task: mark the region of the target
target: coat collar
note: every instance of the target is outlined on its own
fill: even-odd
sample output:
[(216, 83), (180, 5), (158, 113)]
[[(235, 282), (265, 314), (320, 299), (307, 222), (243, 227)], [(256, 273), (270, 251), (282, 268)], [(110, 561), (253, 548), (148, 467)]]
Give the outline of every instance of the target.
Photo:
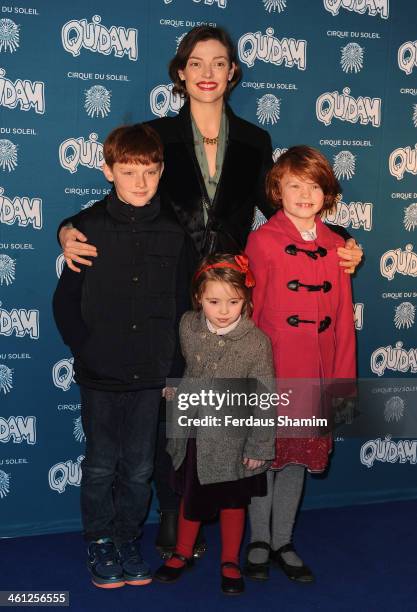
[[(273, 228), (284, 234), (293, 241), (304, 245), (307, 244), (302, 238), (300, 233), (291, 220), (286, 216), (282, 210), (278, 210), (278, 212), (273, 216), (269, 222)], [(317, 230), (317, 238), (314, 242), (328, 249), (334, 248), (334, 237), (333, 232), (331, 232), (321, 220), (320, 215), (316, 215), (315, 221)]]
[(239, 340), (248, 334), (255, 326), (253, 320), (245, 317), (242, 317), (237, 327), (225, 335), (219, 336), (211, 333), (208, 329), (203, 311), (192, 312), (192, 317), (190, 323), (191, 330), (196, 333), (207, 333), (209, 337), (212, 337), (216, 339), (222, 339)]

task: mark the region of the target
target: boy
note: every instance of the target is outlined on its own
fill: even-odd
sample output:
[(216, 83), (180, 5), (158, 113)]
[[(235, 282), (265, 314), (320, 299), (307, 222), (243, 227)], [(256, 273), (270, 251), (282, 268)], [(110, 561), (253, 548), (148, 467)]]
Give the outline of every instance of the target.
[(158, 183), (163, 170), (163, 149), (158, 134), (144, 123), (116, 128), (104, 142), (104, 175), (115, 185), (108, 197), (78, 215), (80, 228), (97, 247), (99, 255), (92, 267), (84, 266), (80, 274), (65, 267), (54, 295), (54, 315), (60, 334), (73, 353), (75, 378), (80, 387), (82, 402), (82, 422), (86, 438), (85, 458), (82, 463), (81, 508), (84, 533), (88, 544), (88, 565), (95, 587), (116, 588), (125, 584), (142, 585), (151, 582), (151, 573), (140, 552), (139, 538), (150, 500), (150, 488), (160, 400), (166, 377), (182, 375), (176, 329), (180, 317), (187, 308), (189, 280), (185, 236), (172, 211), (158, 194)]

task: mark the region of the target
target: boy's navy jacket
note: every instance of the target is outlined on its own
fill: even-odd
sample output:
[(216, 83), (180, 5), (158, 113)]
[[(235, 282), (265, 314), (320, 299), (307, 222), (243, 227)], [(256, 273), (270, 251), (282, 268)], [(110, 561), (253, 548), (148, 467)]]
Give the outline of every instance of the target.
[(70, 348), (74, 356), (75, 381), (89, 388), (113, 391), (124, 391), (163, 387), (167, 376), (178, 377), (182, 375), (183, 363), (178, 344), (178, 324), (183, 312), (189, 308), (189, 289), (193, 258), (184, 232), (177, 220), (174, 211), (157, 195), (146, 207), (135, 207), (120, 201), (113, 190), (106, 198), (78, 215), (77, 226), (97, 248), (99, 256), (95, 258), (91, 267), (83, 266), (81, 273), (75, 273), (65, 266), (54, 295), (53, 305), (56, 324), (64, 341)]

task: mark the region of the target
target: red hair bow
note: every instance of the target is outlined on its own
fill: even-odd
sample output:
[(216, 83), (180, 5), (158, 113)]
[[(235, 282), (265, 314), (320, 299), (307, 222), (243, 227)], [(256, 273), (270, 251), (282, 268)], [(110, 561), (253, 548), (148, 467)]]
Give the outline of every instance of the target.
[(240, 271), (245, 274), (245, 286), (249, 288), (255, 286), (255, 279), (249, 267), (249, 260), (247, 255), (243, 254), (234, 256), (234, 258)]

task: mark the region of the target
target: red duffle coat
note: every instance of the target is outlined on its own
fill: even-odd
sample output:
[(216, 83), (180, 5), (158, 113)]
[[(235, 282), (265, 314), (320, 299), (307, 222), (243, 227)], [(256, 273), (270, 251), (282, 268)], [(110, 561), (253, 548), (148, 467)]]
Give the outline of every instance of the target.
[[(315, 381), (335, 379), (354, 379), (356, 375), (356, 351), (350, 276), (340, 266), (336, 249), (344, 244), (343, 239), (326, 227), (319, 217), (316, 218), (317, 236), (316, 241), (304, 241), (294, 224), (282, 211), (278, 211), (270, 220), (249, 236), (246, 250), (256, 281), (253, 298), (254, 302), (254, 320), (257, 326), (269, 336), (272, 342), (276, 377), (280, 379), (299, 379)], [(277, 438), (276, 458), (272, 467), (279, 469), (291, 463), (303, 464), (312, 472), (324, 471), (332, 445), (331, 436), (303, 438)], [(298, 398), (295, 402), (297, 417), (312, 415), (317, 407), (302, 404), (308, 394), (302, 383), (297, 383), (295, 391)], [(314, 252), (321, 247), (314, 258), (303, 252), (297, 251), (294, 247)], [(299, 286), (294, 281), (307, 285), (322, 286), (318, 291)]]

